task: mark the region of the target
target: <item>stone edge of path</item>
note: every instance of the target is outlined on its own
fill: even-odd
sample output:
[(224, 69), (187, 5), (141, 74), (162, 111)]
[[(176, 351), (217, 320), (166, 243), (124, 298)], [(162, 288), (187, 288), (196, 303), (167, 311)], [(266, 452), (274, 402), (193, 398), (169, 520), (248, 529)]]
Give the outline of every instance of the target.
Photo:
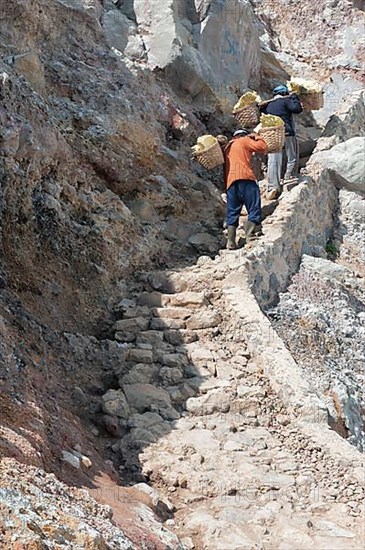
[(240, 324), (238, 328), (247, 340), (247, 347), (252, 357), (268, 378), (274, 390), (282, 400), (287, 407), (293, 424), (313, 441), (332, 455), (342, 459), (354, 469), (355, 476), (363, 483), (364, 479), (363, 465), (364, 459), (361, 453), (334, 431), (329, 429), (327, 408), (306, 379), (303, 372), (261, 309), (252, 291), (244, 273), (236, 272), (227, 276), (223, 283), (224, 293), (236, 314)]
[[(354, 467), (355, 473), (364, 482), (364, 456), (329, 427), (327, 407), (308, 382), (303, 371), (294, 359), (261, 308), (275, 299), (280, 291), (286, 290), (288, 279), (298, 270), (303, 254), (316, 254), (316, 248), (325, 244), (333, 222), (332, 217), (336, 202), (337, 192), (323, 176), (323, 166), (315, 161), (309, 164), (308, 176), (280, 201), (269, 231), (253, 249), (220, 253), (220, 259), (230, 267), (231, 272), (223, 282), (224, 293), (235, 311), (239, 325), (237, 329), (242, 331), (251, 355), (268, 378), (274, 390), (288, 408), (293, 423), (304, 433), (334, 456), (340, 457)], [(339, 119), (338, 128), (331, 128), (318, 143), (317, 150), (326, 150), (339, 141), (352, 137), (352, 125), (355, 111), (360, 113), (360, 118), (365, 118), (365, 91), (351, 94), (338, 111)], [(325, 214), (316, 215), (318, 204), (324, 204)], [(343, 130), (350, 124), (349, 135)], [(328, 134), (333, 135), (328, 144)]]

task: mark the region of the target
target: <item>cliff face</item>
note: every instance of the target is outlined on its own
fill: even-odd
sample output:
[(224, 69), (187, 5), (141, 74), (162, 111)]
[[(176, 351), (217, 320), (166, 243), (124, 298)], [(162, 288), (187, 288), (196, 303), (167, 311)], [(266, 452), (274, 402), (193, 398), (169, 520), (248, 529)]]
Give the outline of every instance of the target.
[(154, 261), (158, 253), (160, 262), (168, 257), (174, 228), (177, 221), (192, 221), (192, 206), (210, 216), (213, 227), (219, 207), (210, 199), (213, 189), (191, 172), (186, 145), (179, 146), (186, 126), (200, 132), (203, 127), (192, 112), (188, 117), (181, 114), (182, 103), (176, 99), (167, 84), (157, 82), (148, 69), (128, 67), (119, 53), (111, 53), (99, 20), (104, 12), (99, 2), (40, 2), (31, 3), (16, 2), (3, 8), (0, 26), (2, 57), (1, 76), (1, 146), (3, 277), (7, 283), (41, 319), (57, 327), (79, 328), (96, 321), (99, 308), (107, 308), (117, 284), (134, 271)]

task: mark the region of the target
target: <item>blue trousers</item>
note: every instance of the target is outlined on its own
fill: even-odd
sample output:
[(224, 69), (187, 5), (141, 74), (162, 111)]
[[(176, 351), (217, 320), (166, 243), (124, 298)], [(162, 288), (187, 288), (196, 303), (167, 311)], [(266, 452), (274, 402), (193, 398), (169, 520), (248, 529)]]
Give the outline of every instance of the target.
[(248, 220), (258, 225), (261, 221), (261, 201), (259, 188), (256, 182), (252, 180), (235, 180), (227, 190), (227, 226), (238, 226), (240, 213), (243, 205), (247, 208)]

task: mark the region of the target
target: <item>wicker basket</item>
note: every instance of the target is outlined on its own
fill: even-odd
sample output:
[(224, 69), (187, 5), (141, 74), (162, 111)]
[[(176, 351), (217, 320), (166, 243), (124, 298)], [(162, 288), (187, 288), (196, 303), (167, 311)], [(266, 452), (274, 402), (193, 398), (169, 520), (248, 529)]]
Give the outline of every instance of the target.
[(205, 168), (209, 170), (213, 169), (220, 165), (224, 164), (224, 156), (221, 147), (218, 142), (217, 142), (203, 152), (194, 155), (194, 159), (198, 162)]
[(265, 127), (260, 129), (259, 133), (266, 143), (268, 148), (268, 152), (271, 153), (281, 152), (284, 146), (285, 142), (285, 128), (283, 124), (282, 126), (270, 127)]
[(300, 99), (302, 103), (304, 110), (309, 111), (319, 110), (319, 109), (323, 108), (324, 104), (323, 92), (312, 92), (304, 94), (304, 93), (300, 95)]
[(260, 111), (258, 106), (255, 102), (251, 104), (246, 106), (238, 111), (233, 113), (233, 115), (244, 127), (249, 128), (253, 128), (259, 124), (260, 116)]

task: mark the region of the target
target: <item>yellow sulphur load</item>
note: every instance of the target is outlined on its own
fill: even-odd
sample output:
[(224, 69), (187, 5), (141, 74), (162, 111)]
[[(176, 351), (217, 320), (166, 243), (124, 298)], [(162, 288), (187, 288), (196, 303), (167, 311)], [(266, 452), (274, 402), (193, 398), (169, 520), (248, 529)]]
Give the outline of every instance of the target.
[[(204, 168), (208, 169), (212, 169), (224, 163), (224, 158), (221, 146), (218, 140), (214, 136), (210, 135), (205, 135), (198, 138), (196, 144), (191, 148), (194, 156), (194, 159), (201, 164)], [(223, 138), (220, 135), (219, 138)]]
[(277, 127), (284, 126), (284, 124), (283, 120), (279, 117), (274, 115), (270, 115), (262, 114), (260, 118), (260, 122), (261, 128)]
[(285, 139), (285, 129), (283, 120), (279, 117), (274, 115), (270, 115), (262, 114), (260, 118), (259, 133), (266, 143), (269, 153), (274, 153), (282, 151), (284, 145)]
[(299, 78), (292, 78), (288, 84), (289, 89), (299, 95), (311, 93), (322, 93), (322, 86), (315, 81), (311, 80), (307, 80)]
[(292, 78), (290, 82), (288, 82), (288, 86), (291, 91), (297, 93), (300, 97), (302, 103), (305, 110), (317, 110), (322, 108), (324, 104), (323, 97), (323, 89), (321, 85), (315, 81), (311, 80), (307, 80), (299, 78)]
[(197, 144), (195, 145), (191, 148), (194, 154), (198, 154), (202, 153), (217, 143), (217, 139), (214, 136), (210, 135), (206, 135), (199, 137), (197, 140)]
[(234, 107), (233, 112), (234, 113), (235, 113), (246, 107), (255, 103), (260, 103), (261, 99), (259, 95), (255, 92), (248, 92), (243, 95), (240, 98)]

